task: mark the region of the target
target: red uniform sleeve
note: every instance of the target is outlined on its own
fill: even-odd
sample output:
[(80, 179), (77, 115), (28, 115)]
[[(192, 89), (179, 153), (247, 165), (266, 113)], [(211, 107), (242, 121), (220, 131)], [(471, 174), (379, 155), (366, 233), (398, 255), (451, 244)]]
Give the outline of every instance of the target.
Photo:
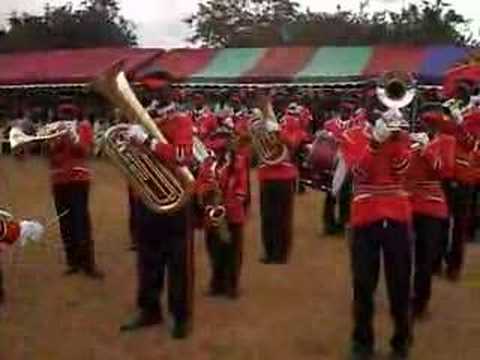
[(94, 135), (92, 127), (89, 121), (85, 120), (78, 124), (77, 130), (79, 138), (79, 142), (77, 144), (73, 144), (73, 148), (75, 152), (79, 155), (87, 156), (91, 151), (93, 144), (94, 139)]
[(157, 143), (153, 150), (158, 157), (162, 160), (173, 164), (174, 163), (178, 165), (187, 165), (191, 164), (193, 157), (192, 147), (193, 143), (193, 122), (190, 116), (182, 114), (177, 116), (173, 119), (169, 119), (165, 126), (165, 130), (162, 126), (162, 131), (169, 142), (168, 144)]
[(279, 136), (281, 141), (289, 148), (293, 150), (299, 147), (301, 143), (307, 139), (307, 134), (302, 128), (300, 122), (295, 117), (286, 116), (281, 124)]
[(422, 153), (422, 155), (439, 175), (443, 179), (449, 179), (454, 176), (455, 164), (455, 154), (456, 156), (455, 148), (456, 142), (454, 137), (447, 135), (439, 135), (429, 143)]
[(247, 157), (241, 154), (236, 154), (234, 164), (234, 190), (235, 196), (242, 197), (246, 197), (248, 192), (248, 182), (249, 170), (248, 161)]
[(0, 222), (0, 242), (3, 243), (10, 245), (16, 242), (20, 236), (20, 227), (19, 223), (11, 221), (6, 221), (8, 222)]
[(389, 148), (389, 155), (392, 161), (392, 173), (395, 175), (403, 175), (407, 172), (410, 162), (412, 153), (410, 148), (411, 142), (410, 137), (404, 133), (400, 133), (397, 138), (387, 144)]
[(204, 139), (216, 129), (218, 125), (218, 123), (214, 115), (210, 113), (203, 115), (202, 117), (199, 124), (198, 129), (198, 134), (201, 139)]

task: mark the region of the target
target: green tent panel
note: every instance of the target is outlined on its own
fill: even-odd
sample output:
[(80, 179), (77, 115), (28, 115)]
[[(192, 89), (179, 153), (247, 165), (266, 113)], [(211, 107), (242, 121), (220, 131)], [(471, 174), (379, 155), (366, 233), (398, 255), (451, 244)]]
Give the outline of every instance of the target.
[(311, 60), (302, 71), (296, 74), (295, 78), (295, 82), (330, 81), (334, 82), (349, 81), (362, 78), (362, 72), (368, 63), (373, 52), (373, 48), (369, 47), (321, 47), (316, 52)]
[(241, 78), (243, 74), (253, 69), (263, 56), (268, 49), (256, 48), (240, 48), (236, 49), (232, 48), (227, 48), (229, 49), (219, 50), (218, 52), (205, 69), (199, 72), (194, 74), (190, 77), (189, 82), (231, 82)]

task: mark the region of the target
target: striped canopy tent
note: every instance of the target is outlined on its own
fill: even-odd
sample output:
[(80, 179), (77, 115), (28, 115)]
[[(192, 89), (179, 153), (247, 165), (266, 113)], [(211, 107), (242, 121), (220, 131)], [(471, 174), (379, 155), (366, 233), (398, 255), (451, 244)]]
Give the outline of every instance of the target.
[(132, 75), (135, 71), (144, 66), (148, 66), (150, 62), (163, 53), (162, 49), (116, 48), (95, 48), (91, 49), (61, 50), (0, 54), (0, 90), (51, 88), (70, 88), (81, 87), (88, 84), (97, 76), (119, 61), (123, 61), (123, 69), (128, 75)]
[(202, 49), (178, 49), (170, 51), (155, 59), (150, 66), (141, 69), (137, 75), (142, 78), (154, 77), (158, 71), (169, 72), (175, 82), (190, 86), (236, 86), (269, 85), (276, 84), (284, 86), (349, 86), (359, 84), (389, 71), (396, 70), (409, 72), (415, 74), (421, 85), (440, 85), (446, 72), (455, 65), (468, 59), (474, 49), (449, 46), (422, 47), (404, 46), (379, 46), (377, 47), (334, 47), (252, 48)]

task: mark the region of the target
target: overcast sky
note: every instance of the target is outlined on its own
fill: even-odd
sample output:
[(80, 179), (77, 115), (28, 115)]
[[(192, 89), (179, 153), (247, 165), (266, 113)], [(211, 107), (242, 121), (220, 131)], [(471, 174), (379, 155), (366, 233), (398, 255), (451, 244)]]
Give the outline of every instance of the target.
[[(179, 47), (188, 45), (185, 40), (189, 35), (189, 29), (180, 21), (195, 11), (200, 0), (120, 0), (123, 14), (136, 23), (141, 45), (147, 47)], [(4, 23), (10, 12), (17, 11), (39, 12), (47, 2), (55, 5), (65, 3), (67, 0), (0, 0), (0, 24)], [(358, 10), (360, 0), (295, 0), (303, 6), (315, 11), (335, 11), (336, 4), (340, 4), (342, 8)], [(480, 27), (480, 0), (449, 0), (456, 10), (474, 21), (474, 29), (477, 34)], [(407, 4), (411, 2), (421, 2), (416, 0), (371, 0), (370, 8), (375, 11), (384, 9), (397, 10), (401, 8), (403, 4)], [(82, 0), (72, 0), (72, 4), (79, 4)]]

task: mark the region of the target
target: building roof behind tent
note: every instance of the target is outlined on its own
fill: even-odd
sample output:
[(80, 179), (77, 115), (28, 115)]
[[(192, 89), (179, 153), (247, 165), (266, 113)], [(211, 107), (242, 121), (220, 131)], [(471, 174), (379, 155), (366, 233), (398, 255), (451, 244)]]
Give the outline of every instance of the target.
[(91, 81), (97, 76), (118, 61), (125, 60), (124, 70), (129, 74), (141, 67), (146, 66), (158, 56), (162, 54), (164, 50), (158, 49), (124, 48), (90, 48), (86, 49), (67, 49), (36, 52), (25, 52), (0, 54), (0, 86), (39, 85), (83, 84)]

